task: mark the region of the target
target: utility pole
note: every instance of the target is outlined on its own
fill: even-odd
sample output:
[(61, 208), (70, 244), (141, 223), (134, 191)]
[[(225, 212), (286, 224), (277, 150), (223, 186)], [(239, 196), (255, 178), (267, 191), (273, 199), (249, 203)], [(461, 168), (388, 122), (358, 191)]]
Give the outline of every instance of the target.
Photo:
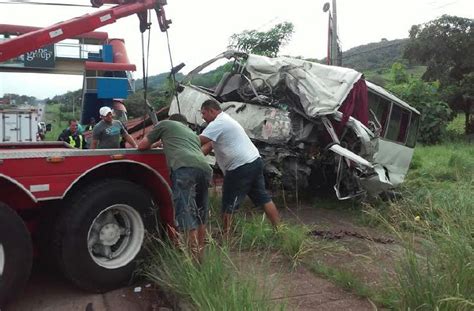
[(337, 13), (336, 0), (332, 0), (332, 10), (330, 10), (330, 6), (329, 2), (325, 3), (323, 7), (323, 11), (328, 12), (328, 47), (327, 64), (330, 65), (342, 66), (342, 53), (339, 44), (338, 40), (337, 27)]
[(332, 57), (333, 61), (333, 65), (340, 66), (342, 65), (342, 59), (339, 46), (338, 39), (337, 18), (336, 0), (332, 0), (332, 10), (333, 14), (332, 21), (332, 27), (333, 31), (332, 40), (332, 49), (333, 55)]

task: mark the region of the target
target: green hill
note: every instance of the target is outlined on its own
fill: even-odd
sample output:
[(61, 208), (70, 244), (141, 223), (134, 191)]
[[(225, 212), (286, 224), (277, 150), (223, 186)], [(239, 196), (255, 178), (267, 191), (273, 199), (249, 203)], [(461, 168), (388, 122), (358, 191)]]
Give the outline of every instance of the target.
[(382, 68), (390, 68), (393, 63), (402, 60), (403, 50), (409, 39), (398, 39), (389, 41), (383, 38), (382, 41), (375, 43), (371, 43), (355, 47), (343, 52), (342, 61), (342, 65), (345, 67), (349, 67), (361, 72)]
[[(343, 52), (343, 66), (354, 69), (365, 74), (368, 79), (376, 83), (383, 85), (387, 79), (391, 67), (394, 62), (402, 61), (403, 50), (408, 40), (404, 39), (390, 40), (382, 39), (380, 42), (372, 43), (355, 47)], [(197, 75), (193, 81), (197, 84), (208, 87), (214, 87), (223, 75), (224, 67), (230, 65), (224, 65), (201, 75)], [(161, 73), (161, 74), (149, 77), (149, 87), (155, 89), (159, 89), (167, 77), (169, 73)], [(412, 68), (407, 66), (409, 73), (419, 76), (419, 72), (424, 73), (424, 67), (417, 66)], [(141, 78), (136, 82), (137, 90), (142, 88)], [(310, 59), (315, 62), (326, 63), (325, 59), (321, 60)], [(178, 72), (177, 80), (182, 80), (182, 74)]]

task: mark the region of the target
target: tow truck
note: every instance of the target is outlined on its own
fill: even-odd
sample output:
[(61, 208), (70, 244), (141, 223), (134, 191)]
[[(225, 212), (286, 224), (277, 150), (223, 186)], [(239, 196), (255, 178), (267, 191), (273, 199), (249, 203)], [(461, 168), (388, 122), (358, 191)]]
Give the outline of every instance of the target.
[[(95, 292), (103, 292), (125, 285), (131, 281), (138, 259), (142, 256), (147, 233), (166, 232), (170, 235), (174, 229), (174, 214), (169, 176), (164, 153), (156, 149), (145, 152), (129, 149), (80, 150), (71, 148), (63, 142), (33, 142), (29, 143), (0, 143), (0, 308), (18, 293), (28, 280), (34, 255), (38, 254), (58, 267), (64, 276), (80, 288)], [(92, 6), (99, 7), (103, 4), (109, 4), (113, 6), (44, 28), (34, 29), (0, 42), (0, 63), (28, 52), (86, 33), (130, 15), (138, 14), (142, 32), (149, 26), (147, 11), (155, 10), (161, 31), (167, 31), (170, 22), (165, 15), (166, 0), (91, 0)]]

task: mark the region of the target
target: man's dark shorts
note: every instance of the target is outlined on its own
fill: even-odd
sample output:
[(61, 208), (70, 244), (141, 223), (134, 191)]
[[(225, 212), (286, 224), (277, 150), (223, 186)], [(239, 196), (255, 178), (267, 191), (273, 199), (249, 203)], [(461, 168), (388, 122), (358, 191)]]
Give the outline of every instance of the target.
[(263, 172), (263, 162), (261, 158), (259, 158), (254, 161), (243, 165), (233, 170), (227, 171), (224, 177), (222, 204), (222, 212), (230, 214), (235, 212), (240, 206), (240, 205), (247, 194), (256, 206), (261, 206), (271, 201), (271, 198), (265, 188), (265, 184)]
[(187, 231), (193, 229), (197, 229), (199, 225), (207, 224), (208, 214), (208, 188), (211, 177), (210, 173), (198, 168), (186, 167), (182, 167), (172, 171), (171, 175), (174, 205), (175, 209), (175, 217), (179, 231)]

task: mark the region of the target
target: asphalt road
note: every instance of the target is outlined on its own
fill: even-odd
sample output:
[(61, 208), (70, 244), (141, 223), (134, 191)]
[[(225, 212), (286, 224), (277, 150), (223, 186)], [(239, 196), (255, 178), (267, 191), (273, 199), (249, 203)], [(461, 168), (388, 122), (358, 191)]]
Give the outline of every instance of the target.
[(50, 272), (44, 269), (40, 265), (35, 265), (30, 280), (25, 290), (2, 311), (28, 311), (32, 310), (49, 311), (63, 310), (74, 311), (114, 311), (169, 310), (167, 304), (152, 285), (147, 283), (139, 283), (133, 286), (119, 289), (103, 294), (93, 294), (82, 291), (63, 279), (59, 273)]
[(45, 104), (38, 104), (37, 109), (38, 107), (38, 122), (43, 121), (45, 120), (43, 120), (45, 109)]

